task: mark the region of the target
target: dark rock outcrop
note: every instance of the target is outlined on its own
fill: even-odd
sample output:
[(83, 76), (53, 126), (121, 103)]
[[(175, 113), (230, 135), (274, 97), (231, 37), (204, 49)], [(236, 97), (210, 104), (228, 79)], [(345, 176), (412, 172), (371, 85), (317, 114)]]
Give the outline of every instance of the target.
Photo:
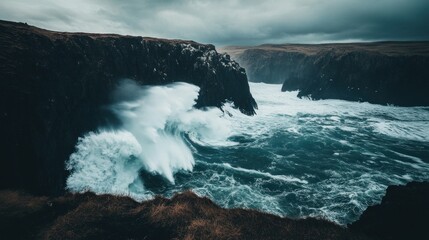
[(349, 226), (350, 229), (357, 232), (362, 232), (377, 239), (384, 240), (399, 240), (408, 239), (412, 240), (429, 239), (429, 182), (411, 182), (404, 186), (389, 186), (380, 204), (373, 206), (367, 208), (361, 216), (360, 219)]
[(255, 47), (231, 47), (224, 49), (246, 69), (250, 81), (283, 84), (282, 91), (290, 91), (299, 90), (298, 97), (309, 97), (315, 100), (322, 99), (339, 99), (355, 101), (364, 101), (380, 104), (392, 104), (402, 106), (429, 106), (429, 96), (427, 92), (429, 88), (429, 42), (379, 42), (371, 43), (330, 44), (310, 45), (291, 44), (277, 45), (263, 45)]
[(221, 208), (208, 199), (199, 197), (191, 192), (187, 192), (176, 195), (171, 199), (159, 197), (149, 201), (138, 203), (127, 197), (122, 197), (106, 195), (97, 195), (89, 193), (81, 194), (68, 194), (58, 198), (36, 197), (20, 192), (0, 191), (0, 239), (7, 239), (147, 239), (188, 239), (265, 239), (313, 240), (337, 240), (367, 239), (342, 227), (328, 221), (310, 218), (298, 220), (284, 218), (252, 210), (236, 209), (225, 209)]
[(166, 84), (176, 81), (183, 81), (197, 85), (201, 88), (196, 107), (214, 106), (219, 107), (226, 101), (230, 101), (245, 114), (253, 115), (256, 104), (250, 92), (245, 71), (225, 54), (218, 54), (213, 45), (204, 45), (190, 41), (168, 40), (107, 34), (67, 33), (53, 32), (19, 23), (0, 21), (0, 139), (1, 152), (0, 169), (0, 188), (21, 188), (44, 194), (57, 194), (62, 193), (66, 176), (64, 162), (72, 152), (78, 137), (84, 133), (115, 120), (102, 107), (109, 103), (109, 94), (123, 78), (133, 79), (141, 84)]

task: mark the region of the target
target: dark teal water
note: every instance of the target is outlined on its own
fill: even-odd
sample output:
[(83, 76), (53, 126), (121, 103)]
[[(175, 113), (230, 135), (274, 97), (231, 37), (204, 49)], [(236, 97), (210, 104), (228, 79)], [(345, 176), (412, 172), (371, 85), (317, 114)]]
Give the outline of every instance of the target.
[[(210, 113), (198, 111), (190, 113), (188, 108), (183, 116), (170, 111), (170, 116), (155, 132), (171, 140), (154, 141), (154, 147), (138, 136), (139, 128), (132, 127), (124, 130), (137, 138), (137, 144), (130, 136), (116, 133), (108, 136), (101, 133), (86, 137), (87, 142), (81, 141), (73, 162), (75, 175), (68, 180), (69, 189), (73, 191), (91, 190), (97, 192), (128, 194), (138, 199), (146, 199), (156, 194), (170, 195), (189, 189), (203, 196), (207, 196), (223, 207), (234, 208), (251, 208), (284, 216), (295, 217), (311, 216), (324, 218), (344, 224), (354, 221), (369, 206), (380, 202), (388, 185), (403, 184), (414, 180), (429, 181), (429, 107), (408, 108), (333, 100), (313, 101), (295, 98), (297, 92), (281, 93), (281, 85), (251, 84), (251, 91), (259, 105), (258, 115), (250, 118), (229, 107), (224, 107), (230, 114), (223, 114), (212, 109)], [(172, 149), (167, 158), (157, 152), (167, 148)], [(158, 145), (162, 146), (151, 155), (139, 157), (142, 152), (156, 150)], [(152, 166), (149, 157), (154, 157), (154, 162), (164, 162), (162, 166)], [(101, 177), (93, 178), (97, 174), (107, 174), (112, 180)], [(174, 184), (168, 178), (170, 171), (173, 175)], [(145, 114), (137, 116), (147, 122)], [(145, 137), (151, 132), (144, 130)], [(96, 160), (87, 156), (98, 156)], [(188, 152), (194, 159), (189, 159)], [(182, 152), (184, 146), (187, 150)]]

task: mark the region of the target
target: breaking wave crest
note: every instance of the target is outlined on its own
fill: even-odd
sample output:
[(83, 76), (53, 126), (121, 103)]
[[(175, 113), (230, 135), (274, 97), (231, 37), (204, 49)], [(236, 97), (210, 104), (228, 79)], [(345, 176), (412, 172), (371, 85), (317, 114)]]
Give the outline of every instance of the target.
[(121, 128), (114, 130), (101, 130), (89, 133), (79, 139), (75, 152), (70, 157), (66, 167), (71, 173), (67, 181), (67, 188), (72, 191), (79, 192), (88, 190), (99, 193), (143, 194), (145, 190), (142, 185), (139, 175), (141, 171), (155, 175), (160, 175), (174, 185), (174, 174), (179, 171), (192, 171), (195, 163), (191, 150), (187, 144), (185, 139), (192, 139), (203, 145), (213, 145), (231, 144), (226, 140), (230, 134), (229, 122), (222, 117), (223, 113), (218, 108), (210, 108), (203, 111), (193, 108), (195, 100), (198, 96), (199, 88), (193, 85), (184, 83), (176, 83), (164, 86), (142, 87), (131, 81), (124, 81), (113, 95), (117, 102), (110, 108), (122, 122)]

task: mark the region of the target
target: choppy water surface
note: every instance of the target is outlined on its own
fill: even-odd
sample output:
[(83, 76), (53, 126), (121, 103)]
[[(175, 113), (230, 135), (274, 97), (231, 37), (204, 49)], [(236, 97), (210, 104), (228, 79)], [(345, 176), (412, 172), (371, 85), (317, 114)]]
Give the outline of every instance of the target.
[(171, 195), (189, 188), (200, 195), (207, 196), (222, 206), (230, 208), (235, 207), (253, 208), (283, 216), (296, 217), (314, 216), (326, 218), (344, 224), (356, 220), (366, 207), (380, 202), (388, 185), (404, 184), (413, 180), (429, 180), (429, 107), (399, 107), (333, 100), (314, 101), (296, 98), (296, 92), (280, 92), (281, 86), (250, 82), (251, 91), (259, 106), (256, 117), (246, 116), (229, 107), (225, 107), (227, 114), (215, 109), (204, 111), (191, 108), (199, 90), (195, 86), (184, 84), (139, 89), (135, 86), (123, 88), (119, 91), (133, 91), (134, 99), (123, 100), (111, 108), (125, 124), (122, 128), (114, 130), (101, 130), (87, 135), (81, 139), (69, 161), (68, 168), (72, 173), (68, 180), (68, 189), (72, 191), (90, 190), (100, 193), (127, 194), (137, 199), (146, 199), (156, 194)]

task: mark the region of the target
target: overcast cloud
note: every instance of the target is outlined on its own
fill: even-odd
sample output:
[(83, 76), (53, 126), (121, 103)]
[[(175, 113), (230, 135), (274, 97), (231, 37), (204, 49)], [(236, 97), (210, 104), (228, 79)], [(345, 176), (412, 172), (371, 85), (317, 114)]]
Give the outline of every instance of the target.
[(0, 0), (0, 19), (24, 22), (50, 30), (114, 33), (169, 38), (189, 39), (206, 43), (213, 43), (219, 46), (230, 45), (252, 45), (266, 43), (275, 43), (296, 42), (306, 43), (393, 40), (429, 40), (429, 0), (272, 0), (219, 0), (215, 1), (191, 0), (68, 0)]

